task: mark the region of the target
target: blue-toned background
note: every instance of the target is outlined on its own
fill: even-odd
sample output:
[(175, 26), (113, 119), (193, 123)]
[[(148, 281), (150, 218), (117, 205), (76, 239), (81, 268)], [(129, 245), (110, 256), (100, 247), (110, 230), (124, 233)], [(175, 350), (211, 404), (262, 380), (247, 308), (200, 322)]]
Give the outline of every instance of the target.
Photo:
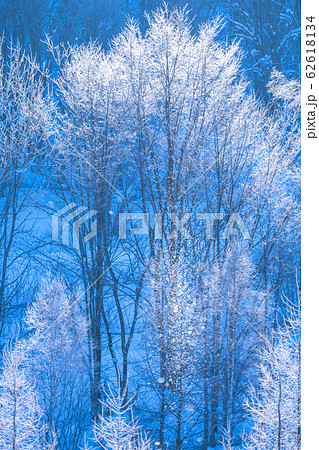
[[(0, 247), (0, 450), (154, 450), (231, 449), (260, 450), (300, 449), (300, 182), (300, 2), (275, 0), (160, 2), (153, 0), (128, 1), (111, 0), (0, 0)], [(309, 38), (309, 58), (314, 41)]]

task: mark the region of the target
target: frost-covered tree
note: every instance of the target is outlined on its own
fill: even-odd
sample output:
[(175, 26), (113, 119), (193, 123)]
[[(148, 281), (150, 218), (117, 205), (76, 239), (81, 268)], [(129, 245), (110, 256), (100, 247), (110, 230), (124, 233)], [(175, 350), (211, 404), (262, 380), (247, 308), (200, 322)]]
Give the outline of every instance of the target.
[(241, 424), (244, 418), (244, 393), (247, 389), (248, 381), (253, 375), (253, 368), (256, 355), (252, 350), (263, 342), (262, 330), (263, 308), (265, 295), (253, 289), (253, 281), (255, 274), (255, 270), (245, 246), (237, 239), (233, 239), (222, 263), (212, 266), (204, 275), (206, 287), (202, 301), (205, 318), (205, 324), (202, 335), (202, 340), (204, 351), (201, 361), (202, 373), (204, 388), (204, 434), (205, 440), (212, 446), (216, 445), (220, 437), (230, 443), (236, 434), (236, 427)]
[[(125, 390), (123, 394), (120, 382), (119, 383), (117, 394), (113, 394), (111, 390), (108, 392), (104, 389), (104, 398), (101, 402), (102, 406), (102, 410), (98, 417), (94, 422), (93, 427), (93, 436), (90, 440), (105, 450), (152, 450), (151, 441), (146, 434), (141, 431), (141, 428), (134, 419), (132, 408), (134, 403), (134, 399), (127, 399)], [(86, 442), (86, 450), (88, 443)]]
[[(197, 368), (199, 357), (203, 322), (199, 292), (193, 284), (195, 280), (194, 275), (186, 261), (181, 260), (174, 266), (167, 267), (164, 260), (162, 263), (161, 278), (155, 278), (156, 268), (149, 281), (150, 286), (148, 294), (152, 296), (145, 305), (145, 322), (149, 331), (144, 335), (145, 360), (142, 364), (146, 380), (152, 391), (151, 398), (153, 399), (150, 405), (146, 404), (146, 399), (142, 399), (145, 408), (150, 411), (152, 416), (159, 415), (159, 442), (163, 446), (165, 441), (172, 440), (178, 450), (189, 441), (188, 435), (201, 414), (201, 407), (196, 403), (196, 399), (200, 394)], [(170, 430), (166, 429), (168, 423)]]
[[(70, 250), (67, 255), (79, 268), (76, 279), (82, 283), (84, 290), (84, 302), (89, 323), (89, 330), (91, 361), (91, 400), (92, 410), (96, 415), (100, 407), (99, 400), (99, 389), (103, 367), (102, 356), (102, 345), (113, 363), (113, 376), (117, 377), (117, 369), (120, 364), (122, 389), (126, 385), (128, 373), (128, 355), (136, 323), (141, 289), (135, 289), (128, 280), (139, 278), (138, 271), (142, 274), (146, 267), (133, 268), (131, 263), (124, 255), (124, 250), (118, 234), (118, 213), (130, 207), (127, 191), (132, 192), (132, 186), (123, 179), (127, 163), (127, 143), (131, 138), (131, 133), (127, 128), (127, 92), (123, 70), (117, 57), (102, 50), (101, 45), (91, 45), (71, 48), (61, 56), (58, 49), (51, 48), (61, 69), (58, 81), (59, 94), (66, 114), (58, 113), (59, 125), (59, 141), (56, 146), (57, 152), (54, 170), (59, 173), (54, 187), (64, 205), (75, 202), (97, 212), (96, 221), (97, 234), (86, 246), (83, 237), (88, 234), (93, 220), (85, 222), (81, 227), (78, 251)], [(116, 345), (113, 333), (113, 323), (119, 324), (121, 336), (121, 345)], [(102, 334), (107, 341), (102, 342)], [(127, 308), (132, 311), (127, 315)]]
[(27, 344), (30, 372), (41, 403), (43, 407), (46, 421), (57, 434), (58, 448), (63, 449), (75, 448), (82, 443), (84, 431), (89, 425), (90, 418), (89, 397), (89, 376), (87, 356), (87, 323), (79, 307), (77, 298), (67, 293), (66, 287), (61, 279), (48, 277), (44, 280), (35, 300), (28, 308), (25, 321), (30, 334)]
[(232, 435), (231, 430), (231, 428), (229, 420), (227, 420), (227, 428), (223, 428), (222, 431), (222, 439), (221, 443), (224, 450), (232, 450), (233, 448), (232, 443), (233, 445), (233, 440), (231, 436)]
[(300, 378), (301, 372), (300, 349), (300, 321), (294, 312), (294, 316), (281, 327), (277, 331), (274, 335), (274, 342), (267, 345), (262, 354), (262, 361), (260, 365), (260, 376), (258, 389), (252, 390), (251, 395), (247, 402), (247, 409), (253, 424), (251, 431), (246, 437), (245, 449), (252, 450), (280, 449), (284, 450), (293, 449), (300, 449), (301, 442), (300, 425)]
[(49, 429), (44, 421), (44, 414), (39, 402), (38, 396), (29, 374), (28, 361), (26, 355), (26, 343), (17, 342), (15, 346), (11, 345), (5, 350), (3, 357), (3, 366), (0, 381), (0, 447), (4, 450), (54, 450), (55, 446), (55, 441), (54, 436), (51, 432), (51, 443), (47, 442), (48, 433)]
[(27, 217), (35, 203), (35, 196), (43, 185), (43, 179), (41, 175), (46, 164), (44, 154), (46, 148), (46, 142), (51, 135), (49, 113), (51, 106), (50, 95), (45, 95), (45, 83), (38, 66), (33, 58), (27, 57), (20, 44), (8, 46), (4, 41), (0, 39), (0, 274), (0, 338), (12, 332), (14, 321), (6, 319), (11, 313), (12, 304), (19, 312), (19, 305), (27, 300), (28, 293), (27, 286), (32, 283), (32, 273), (28, 277), (28, 283), (24, 283), (24, 275), (25, 269), (30, 262), (30, 257), (34, 241), (30, 237), (30, 224)]

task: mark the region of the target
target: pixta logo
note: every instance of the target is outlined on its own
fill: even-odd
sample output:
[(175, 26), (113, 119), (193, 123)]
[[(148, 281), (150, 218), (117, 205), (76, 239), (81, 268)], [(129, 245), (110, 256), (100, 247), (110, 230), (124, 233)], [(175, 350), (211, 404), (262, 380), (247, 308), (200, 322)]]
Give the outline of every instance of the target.
[[(150, 215), (147, 213), (119, 213), (119, 239), (127, 239), (127, 222), (136, 221), (138, 222), (138, 226), (130, 227), (129, 230), (133, 235), (148, 235), (150, 228)], [(234, 236), (241, 234), (243, 239), (250, 239), (249, 233), (242, 219), (238, 213), (232, 213), (229, 216), (221, 237), (223, 239), (228, 239)], [(168, 239), (176, 239), (179, 232), (184, 239), (189, 240), (193, 239), (193, 237), (185, 227), (186, 223), (191, 219), (192, 213), (187, 213), (180, 217), (179, 217), (174, 213), (168, 213), (168, 216), (174, 227), (174, 230), (169, 234)], [(214, 239), (214, 227), (217, 221), (224, 219), (225, 215), (222, 213), (199, 213), (195, 215), (195, 220), (201, 221), (205, 229), (206, 239)], [(162, 239), (163, 235), (163, 215), (160, 213), (155, 213), (153, 221), (154, 225), (154, 235), (155, 239)]]
[[(59, 242), (60, 238), (64, 245), (72, 246), (76, 249), (79, 249), (80, 237), (80, 226), (89, 220), (97, 214), (97, 211), (91, 210), (82, 215), (88, 208), (84, 206), (78, 207), (76, 203), (70, 203), (65, 207), (56, 212), (52, 217), (52, 237), (53, 241)], [(83, 243), (87, 242), (97, 235), (97, 222), (95, 219), (91, 224), (91, 230), (83, 239)], [(70, 240), (70, 234), (72, 234), (72, 238)]]

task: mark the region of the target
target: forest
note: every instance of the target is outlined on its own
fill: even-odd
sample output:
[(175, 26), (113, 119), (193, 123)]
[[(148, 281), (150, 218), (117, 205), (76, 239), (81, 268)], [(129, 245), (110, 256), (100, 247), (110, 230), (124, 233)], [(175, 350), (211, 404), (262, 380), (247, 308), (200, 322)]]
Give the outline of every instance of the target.
[(159, 2), (155, 0), (90, 0), (0, 0), (0, 247), (0, 450), (212, 450), (299, 450), (301, 443), (300, 406), (300, 6), (299, 0), (200, 0)]

